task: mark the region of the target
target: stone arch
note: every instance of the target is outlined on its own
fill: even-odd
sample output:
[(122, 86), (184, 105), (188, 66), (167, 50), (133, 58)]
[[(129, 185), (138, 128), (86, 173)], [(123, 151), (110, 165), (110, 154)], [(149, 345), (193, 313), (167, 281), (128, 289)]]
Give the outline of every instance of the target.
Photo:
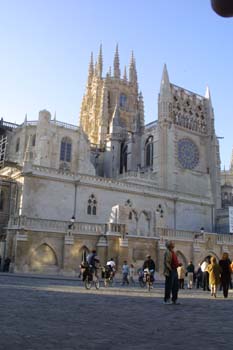
[(39, 272), (54, 273), (58, 272), (58, 261), (57, 256), (54, 250), (50, 245), (46, 243), (41, 243), (36, 249), (35, 248), (31, 254), (29, 262), (29, 267), (31, 271)]
[(79, 250), (79, 254), (81, 262), (86, 261), (87, 256), (90, 252), (90, 251), (87, 246), (83, 245)]
[(140, 214), (139, 216), (138, 223), (138, 234), (141, 236), (149, 236), (150, 230), (150, 220), (149, 213), (147, 211), (143, 210)]
[(208, 259), (210, 259), (211, 256), (214, 256), (217, 260), (218, 262), (219, 260), (219, 258), (217, 254), (213, 251), (210, 251), (203, 253), (201, 257), (201, 263), (206, 259), (210, 258)]
[(182, 252), (178, 250), (177, 252), (176, 250), (176, 253), (179, 263), (183, 263), (182, 264), (186, 269), (186, 267), (188, 264), (188, 262), (186, 258)]
[(128, 220), (128, 231), (129, 235), (137, 235), (137, 228), (138, 218), (138, 214), (136, 210), (134, 209), (132, 209), (129, 214), (130, 214)]

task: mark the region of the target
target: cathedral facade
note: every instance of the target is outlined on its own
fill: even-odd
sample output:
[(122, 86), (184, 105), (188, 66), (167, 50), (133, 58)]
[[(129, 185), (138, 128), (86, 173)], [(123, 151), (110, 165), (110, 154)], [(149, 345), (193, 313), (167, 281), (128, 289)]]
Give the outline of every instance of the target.
[(81, 262), (92, 248), (96, 248), (103, 265), (108, 258), (114, 257), (119, 268), (125, 259), (139, 267), (148, 252), (156, 261), (157, 272), (162, 273), (162, 260), (166, 239), (174, 239), (179, 259), (186, 264), (191, 258), (196, 264), (210, 254), (219, 258), (223, 251), (233, 252), (233, 241), (229, 235), (214, 234), (221, 204), (221, 183), (219, 145), (214, 126), (214, 114), (208, 87), (204, 97), (170, 82), (166, 64), (163, 69), (158, 102), (158, 119), (145, 125), (143, 95), (139, 89), (135, 57), (131, 55), (129, 70), (121, 74), (118, 46), (114, 58), (113, 66), (103, 78), (103, 67), (102, 46), (98, 55), (95, 65), (91, 54), (86, 90), (82, 102), (79, 127), (52, 119), (47, 110), (40, 111), (38, 121), (26, 121), (21, 125), (12, 125), (2, 122), (4, 145), (1, 149), (1, 198), (0, 203), (1, 245), (2, 256), (10, 256), (15, 271), (76, 274)]

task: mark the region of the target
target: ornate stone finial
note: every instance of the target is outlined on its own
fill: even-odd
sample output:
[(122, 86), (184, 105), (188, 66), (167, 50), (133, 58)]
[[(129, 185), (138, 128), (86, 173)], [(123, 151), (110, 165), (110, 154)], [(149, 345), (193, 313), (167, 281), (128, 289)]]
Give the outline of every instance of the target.
[(114, 78), (120, 79), (120, 69), (119, 56), (118, 49), (118, 45), (117, 43), (116, 48), (114, 59)]
[(129, 82), (137, 86), (137, 77), (136, 64), (133, 51), (132, 50), (131, 56), (129, 72)]
[(209, 86), (206, 87), (205, 97), (209, 102), (210, 105), (212, 105), (211, 96)]
[(138, 98), (139, 100), (139, 108), (140, 114), (141, 112), (144, 116), (144, 104), (142, 92), (140, 91)]
[(98, 54), (97, 69), (97, 76), (101, 78), (102, 78), (103, 63), (102, 48), (102, 44), (100, 44), (99, 55)]
[(90, 63), (89, 63), (88, 78), (88, 85), (90, 85), (92, 81), (94, 73), (94, 69), (93, 58), (93, 54), (91, 51)]
[(162, 91), (163, 93), (164, 91), (169, 89), (169, 93), (170, 91), (170, 85), (168, 73), (167, 69), (166, 64), (164, 64), (162, 76), (160, 88), (160, 95)]
[(127, 80), (127, 69), (125, 65), (124, 70), (124, 74), (123, 78), (126, 82)]
[[(233, 151), (232, 149), (232, 153), (230, 166), (230, 170), (233, 171)], [(225, 165), (224, 167), (224, 172), (225, 170)]]

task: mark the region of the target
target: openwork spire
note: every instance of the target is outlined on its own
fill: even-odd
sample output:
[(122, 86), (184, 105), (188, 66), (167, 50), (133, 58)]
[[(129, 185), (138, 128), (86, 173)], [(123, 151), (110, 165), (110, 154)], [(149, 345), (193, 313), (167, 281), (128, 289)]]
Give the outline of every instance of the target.
[(118, 49), (118, 45), (117, 43), (116, 48), (114, 59), (114, 78), (120, 79), (120, 67), (119, 56)]
[(130, 63), (129, 74), (129, 82), (137, 86), (137, 76), (136, 65), (134, 56), (133, 51), (132, 51)]
[(89, 64), (88, 79), (88, 85), (90, 85), (92, 81), (94, 73), (94, 69), (93, 58), (93, 53), (91, 52), (90, 62)]
[(124, 74), (123, 78), (126, 82), (127, 80), (127, 69), (125, 65), (124, 70)]
[(100, 46), (98, 58), (97, 64), (97, 68), (96, 72), (98, 77), (102, 78), (103, 63), (102, 48), (102, 43)]

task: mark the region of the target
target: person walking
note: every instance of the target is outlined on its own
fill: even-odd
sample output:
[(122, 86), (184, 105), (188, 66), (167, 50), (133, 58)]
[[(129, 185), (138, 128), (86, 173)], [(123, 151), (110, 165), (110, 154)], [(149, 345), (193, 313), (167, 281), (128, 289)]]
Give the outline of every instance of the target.
[(178, 277), (179, 289), (184, 289), (184, 283), (185, 275), (185, 271), (184, 267), (182, 263), (179, 263), (179, 266), (177, 268)]
[(143, 264), (143, 272), (146, 269), (148, 269), (148, 273), (150, 274), (150, 282), (153, 283), (154, 281), (155, 267), (155, 263), (153, 259), (152, 259), (150, 255), (147, 255), (146, 259)]
[(202, 263), (201, 265), (202, 275), (203, 276), (202, 285), (204, 291), (206, 290), (210, 291), (209, 286), (209, 272), (208, 274), (207, 268), (209, 264), (209, 259), (206, 258)]
[(128, 276), (129, 272), (129, 267), (126, 260), (125, 260), (122, 267), (122, 285), (125, 285), (125, 282), (128, 286), (129, 284)]
[(209, 274), (209, 281), (211, 288), (211, 296), (214, 296), (216, 299), (217, 293), (217, 286), (219, 285), (220, 281), (220, 279), (221, 269), (214, 256), (212, 256), (210, 260), (210, 264), (208, 265), (207, 270)]
[(228, 253), (224, 252), (220, 261), (219, 260), (219, 265), (221, 269), (221, 284), (223, 291), (224, 298), (226, 298), (228, 297), (228, 293), (231, 277), (231, 261), (230, 261)]
[(133, 284), (134, 286), (135, 284), (134, 278), (135, 270), (134, 265), (132, 264), (130, 264), (129, 271), (129, 282)]
[(196, 288), (199, 289), (199, 287), (203, 287), (202, 286), (203, 273), (201, 269), (201, 265), (199, 262), (198, 267), (198, 268), (196, 272)]
[(191, 260), (188, 265), (186, 270), (187, 272), (187, 276), (188, 282), (187, 280), (188, 289), (192, 289), (193, 285), (194, 271), (194, 266)]
[[(166, 241), (166, 248), (167, 248), (164, 255), (164, 267), (165, 285), (164, 304), (180, 304), (177, 302), (178, 294), (178, 277), (177, 268), (179, 265), (178, 259), (174, 251), (174, 246), (175, 248), (174, 242), (170, 241)], [(172, 300), (170, 300), (171, 296), (172, 294)]]

